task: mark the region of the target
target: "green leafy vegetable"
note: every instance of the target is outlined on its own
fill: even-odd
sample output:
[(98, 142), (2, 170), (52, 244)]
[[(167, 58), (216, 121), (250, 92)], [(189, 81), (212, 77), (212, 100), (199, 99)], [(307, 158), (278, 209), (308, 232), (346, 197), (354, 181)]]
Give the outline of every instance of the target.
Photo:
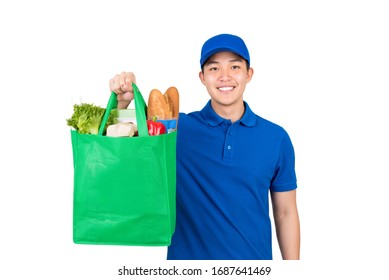
[[(93, 104), (85, 103), (79, 104), (74, 104), (73, 109), (73, 114), (71, 118), (67, 119), (67, 125), (72, 127), (80, 133), (85, 134), (98, 134), (99, 127), (105, 112), (105, 108)], [(111, 124), (117, 123), (117, 110), (115, 109), (111, 111), (109, 118), (105, 127), (104, 134), (107, 126)]]

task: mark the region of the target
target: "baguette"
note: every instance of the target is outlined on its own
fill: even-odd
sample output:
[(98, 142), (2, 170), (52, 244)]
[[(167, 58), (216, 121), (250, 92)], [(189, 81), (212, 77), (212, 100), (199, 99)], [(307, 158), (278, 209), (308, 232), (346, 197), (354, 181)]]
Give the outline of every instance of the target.
[(153, 89), (150, 93), (148, 101), (147, 112), (147, 119), (151, 120), (154, 117), (161, 120), (177, 119), (179, 112), (179, 95), (178, 91), (175, 87), (171, 87), (163, 94), (157, 89)]
[(179, 114), (179, 94), (177, 88), (173, 87), (169, 87), (165, 93), (166, 96), (168, 96), (168, 100), (170, 105), (170, 107), (172, 114), (172, 118), (177, 119)]

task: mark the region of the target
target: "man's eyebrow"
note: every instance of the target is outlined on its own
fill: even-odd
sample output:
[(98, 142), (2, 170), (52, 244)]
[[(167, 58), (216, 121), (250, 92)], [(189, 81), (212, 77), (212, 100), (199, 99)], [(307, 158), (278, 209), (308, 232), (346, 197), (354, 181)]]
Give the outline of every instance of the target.
[(243, 59), (241, 58), (235, 58), (237, 59), (232, 59), (228, 62), (243, 62)]

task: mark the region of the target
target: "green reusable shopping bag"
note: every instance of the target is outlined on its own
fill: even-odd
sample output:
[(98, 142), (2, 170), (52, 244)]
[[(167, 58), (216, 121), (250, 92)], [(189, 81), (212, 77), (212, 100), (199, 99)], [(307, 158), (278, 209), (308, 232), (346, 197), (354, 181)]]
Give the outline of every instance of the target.
[(103, 118), (98, 135), (86, 134), (81, 134), (74, 130), (71, 131), (74, 171), (73, 228), (73, 241), (77, 244), (126, 245), (153, 246), (169, 246), (175, 227), (176, 149), (176, 132), (155, 136), (149, 136), (146, 121), (146, 104), (137, 86), (133, 83), (138, 131), (139, 137), (111, 137), (103, 135), (105, 125), (111, 110), (117, 106), (116, 94), (112, 93)]

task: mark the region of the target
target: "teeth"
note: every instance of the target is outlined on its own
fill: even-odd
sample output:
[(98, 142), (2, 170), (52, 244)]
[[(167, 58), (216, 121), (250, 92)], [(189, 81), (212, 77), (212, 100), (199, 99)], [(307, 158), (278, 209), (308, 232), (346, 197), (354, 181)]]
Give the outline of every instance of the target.
[(234, 88), (232, 87), (222, 87), (220, 88), (219, 89), (219, 90), (224, 91), (232, 90)]

